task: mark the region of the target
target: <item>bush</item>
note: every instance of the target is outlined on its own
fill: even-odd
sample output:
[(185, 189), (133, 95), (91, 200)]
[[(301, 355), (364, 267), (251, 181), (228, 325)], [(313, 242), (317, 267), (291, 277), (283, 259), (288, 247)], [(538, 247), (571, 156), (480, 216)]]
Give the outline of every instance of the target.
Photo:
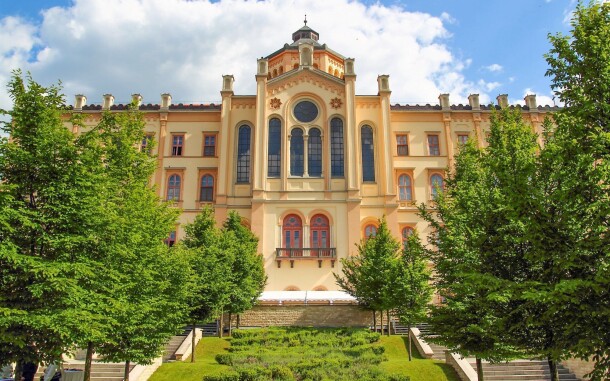
[(239, 373), (239, 381), (267, 381), (271, 379), (272, 375), (271, 370), (262, 366), (255, 366), (251, 367), (241, 368), (236, 371)]
[(215, 355), (215, 360), (220, 364), (225, 365), (229, 365), (229, 366), (233, 365), (233, 356), (230, 354), (222, 353)]
[(409, 376), (394, 374), (389, 376), (388, 381), (410, 381), (410, 377)]
[(274, 365), (269, 368), (271, 370), (272, 378), (273, 380), (284, 381), (291, 381), (295, 380), (294, 374), (293, 373), (291, 369), (285, 366), (278, 365)]
[(232, 371), (225, 371), (221, 374), (217, 375), (204, 375), (202, 381), (240, 381), (240, 377), (239, 373)]

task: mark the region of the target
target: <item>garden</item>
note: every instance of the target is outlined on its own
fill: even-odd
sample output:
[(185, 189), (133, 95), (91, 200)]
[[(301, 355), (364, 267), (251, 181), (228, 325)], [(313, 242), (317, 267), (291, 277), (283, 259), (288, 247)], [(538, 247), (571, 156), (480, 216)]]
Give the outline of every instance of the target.
[(451, 367), (441, 362), (415, 357), (409, 362), (406, 350), (406, 338), (399, 336), (385, 336), (363, 329), (268, 328), (233, 331), (233, 338), (204, 338), (197, 347), (197, 359), (196, 363), (178, 362), (165, 364), (152, 376), (151, 381), (163, 381), (171, 379), (214, 381), (315, 380), (340, 381), (344, 380), (415, 381), (457, 381), (458, 379)]

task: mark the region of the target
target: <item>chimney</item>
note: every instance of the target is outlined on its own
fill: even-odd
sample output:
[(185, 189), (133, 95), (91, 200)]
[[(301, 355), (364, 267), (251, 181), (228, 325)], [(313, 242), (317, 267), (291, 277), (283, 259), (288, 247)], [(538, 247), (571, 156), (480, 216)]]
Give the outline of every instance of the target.
[(501, 109), (502, 108), (507, 108), (508, 106), (508, 95), (506, 94), (501, 94), (497, 96), (497, 102)]
[(441, 107), (444, 111), (446, 111), (450, 110), (450, 104), (449, 95), (448, 93), (444, 93), (439, 95), (439, 99)]
[(469, 103), (472, 109), (477, 111), (481, 109), (480, 108), (479, 94), (470, 94), (468, 97)]
[(172, 99), (171, 94), (167, 93), (163, 93), (162, 95), (161, 93), (161, 109), (167, 111), (172, 103)]
[(103, 97), (103, 102), (102, 109), (104, 110), (108, 110), (112, 107), (114, 103), (114, 99), (113, 95), (109, 94), (104, 94)]
[(142, 103), (142, 99), (143, 99), (141, 95), (137, 93), (133, 94), (132, 93), (131, 99), (132, 97), (132, 103), (135, 103), (138, 108)]
[(82, 110), (83, 106), (86, 105), (87, 100), (86, 96), (81, 94), (77, 94), (76, 96), (75, 94), (75, 102), (74, 109), (77, 110)]

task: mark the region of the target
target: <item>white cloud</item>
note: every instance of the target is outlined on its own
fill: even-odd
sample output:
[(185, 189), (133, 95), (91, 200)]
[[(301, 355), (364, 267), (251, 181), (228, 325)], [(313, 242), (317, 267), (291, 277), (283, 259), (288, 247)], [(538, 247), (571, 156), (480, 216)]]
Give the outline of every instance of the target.
[(559, 105), (558, 99), (553, 100), (553, 93), (551, 92), (543, 93), (537, 92), (530, 88), (526, 88), (523, 92), (523, 99), (518, 99), (510, 100), (509, 103), (514, 104), (525, 105), (524, 99), (526, 95), (536, 94), (536, 102), (538, 106), (546, 106), (546, 105), (550, 106)]
[(504, 69), (503, 68), (500, 64), (493, 63), (495, 64), (488, 65), (490, 66), (486, 66), (483, 68), (491, 72), (500, 72)]
[[(223, 0), (213, 3), (207, 0), (76, 0), (70, 8), (55, 7), (44, 11), (42, 25), (35, 26), (13, 18), (0, 19), (0, 81), (5, 84), (11, 68), (19, 67), (32, 71), (35, 79), (42, 83), (50, 83), (62, 79), (69, 103), (73, 102), (73, 95), (79, 93), (87, 95), (89, 103), (100, 103), (103, 93), (113, 93), (118, 102), (128, 102), (132, 93), (142, 93), (145, 103), (160, 103), (160, 93), (170, 92), (175, 102), (208, 102), (220, 100), (221, 75), (234, 74), (236, 94), (255, 94), (256, 58), (270, 54), (291, 41), (291, 33), (301, 27), (304, 13), (308, 15), (308, 25), (320, 33), (320, 42), (343, 55), (356, 58), (357, 94), (377, 94), (377, 74), (390, 74), (393, 102), (410, 103), (436, 103), (439, 93), (450, 92), (452, 102), (467, 102), (468, 93), (479, 92), (482, 100), (488, 98), (486, 92), (495, 89), (495, 83), (474, 83), (466, 78), (463, 72), (471, 63), (471, 59), (458, 60), (446, 45), (450, 36), (443, 24), (455, 21), (445, 14), (438, 17), (378, 3), (368, 6), (353, 0), (336, 0), (331, 2), (322, 0), (273, 0), (255, 1)], [(7, 97), (0, 99), (0, 107), (10, 107)]]

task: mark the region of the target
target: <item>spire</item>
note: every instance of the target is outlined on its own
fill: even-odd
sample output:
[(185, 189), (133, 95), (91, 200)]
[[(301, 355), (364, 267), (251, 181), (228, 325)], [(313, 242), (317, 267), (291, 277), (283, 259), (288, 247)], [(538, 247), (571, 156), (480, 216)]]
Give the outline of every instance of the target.
[(305, 27), (307, 24), (307, 16), (305, 13), (304, 23)]

